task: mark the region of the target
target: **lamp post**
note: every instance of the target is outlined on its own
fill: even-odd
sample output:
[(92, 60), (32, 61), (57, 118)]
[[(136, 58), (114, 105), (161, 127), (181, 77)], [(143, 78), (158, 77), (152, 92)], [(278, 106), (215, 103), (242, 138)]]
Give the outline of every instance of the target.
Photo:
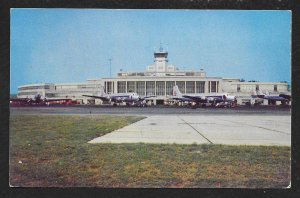
[(112, 58), (107, 59), (109, 60), (110, 66), (110, 77), (112, 77), (111, 74), (111, 64)]

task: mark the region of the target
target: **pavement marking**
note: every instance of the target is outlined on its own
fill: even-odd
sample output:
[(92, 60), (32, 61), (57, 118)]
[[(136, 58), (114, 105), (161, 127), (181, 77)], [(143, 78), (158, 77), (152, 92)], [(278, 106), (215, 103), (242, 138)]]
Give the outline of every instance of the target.
[(213, 122), (209, 123), (201, 123), (197, 122), (199, 123), (191, 122), (186, 122), (182, 123), (177, 123), (181, 125), (182, 124), (186, 124), (201, 125), (220, 125), (225, 126), (229, 126), (231, 125), (221, 123), (217, 123)]
[(212, 144), (213, 144), (213, 142), (207, 138), (199, 131), (195, 128), (189, 123), (187, 122), (179, 116), (177, 117), (182, 120), (182, 121), (188, 125), (193, 129), (200, 135), (204, 138), (209, 142)]
[(277, 130), (264, 127), (253, 125), (245, 123), (238, 122), (236, 121), (232, 121), (224, 119), (219, 119), (221, 120), (234, 123), (236, 124), (245, 125), (249, 126), (263, 129), (274, 132), (283, 134), (288, 135), (290, 135), (290, 133), (285, 132)]

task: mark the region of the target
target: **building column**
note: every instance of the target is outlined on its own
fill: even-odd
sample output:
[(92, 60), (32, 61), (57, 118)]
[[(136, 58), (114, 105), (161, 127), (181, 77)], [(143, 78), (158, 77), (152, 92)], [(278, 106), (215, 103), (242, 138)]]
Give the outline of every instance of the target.
[(137, 88), (136, 84), (137, 84), (135, 80), (134, 83), (134, 92), (137, 92)]
[(114, 81), (113, 80), (113, 85), (114, 89), (113, 87), (113, 93), (116, 93), (117, 91), (117, 80), (116, 82)]
[(219, 83), (218, 88), (219, 92), (223, 92), (223, 86), (222, 85), (223, 81), (219, 81)]
[(127, 86), (127, 82), (126, 80), (125, 87), (126, 85), (125, 92), (128, 93)]
[(146, 87), (147, 89), (146, 85), (146, 81), (143, 82), (145, 82), (144, 85), (144, 96), (146, 96)]
[(211, 81), (209, 81), (209, 93), (211, 93)]
[(106, 95), (108, 92), (107, 87), (108, 89), (108, 84), (106, 80), (105, 82), (105, 91)]
[(166, 81), (164, 81), (164, 86), (165, 84), (164, 88), (165, 86), (165, 94), (164, 92), (165, 98), (167, 96), (166, 89)]
[(194, 92), (196, 95), (196, 80), (194, 83)]
[(208, 85), (209, 87), (208, 82), (210, 81), (203, 81), (205, 82), (204, 85), (204, 93), (208, 93)]
[(155, 91), (154, 95), (156, 96), (156, 80), (154, 86), (155, 84), (155, 86), (154, 93)]
[(184, 81), (185, 83), (184, 89), (185, 87), (184, 91), (185, 95), (186, 93), (186, 81)]

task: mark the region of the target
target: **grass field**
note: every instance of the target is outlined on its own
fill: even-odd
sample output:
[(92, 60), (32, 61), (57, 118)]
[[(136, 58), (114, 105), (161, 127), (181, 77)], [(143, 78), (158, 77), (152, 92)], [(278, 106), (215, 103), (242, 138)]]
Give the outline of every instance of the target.
[(214, 145), (187, 145), (129, 144), (87, 144), (88, 141), (139, 120), (144, 117), (130, 116), (71, 116), (41, 115), (37, 116), (23, 115), (11, 115), (10, 120), (10, 185), (15, 186), (50, 186), (67, 187), (72, 186), (105, 187), (236, 187), (265, 188), (288, 187), (290, 179), (290, 147), (262, 146), (236, 146)]

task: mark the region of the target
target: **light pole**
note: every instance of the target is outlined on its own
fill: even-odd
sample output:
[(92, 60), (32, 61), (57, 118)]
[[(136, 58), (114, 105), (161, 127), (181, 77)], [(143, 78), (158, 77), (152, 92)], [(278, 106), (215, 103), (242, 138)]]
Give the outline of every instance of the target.
[(107, 59), (109, 60), (110, 66), (110, 77), (112, 77), (111, 74), (111, 64), (112, 58)]

